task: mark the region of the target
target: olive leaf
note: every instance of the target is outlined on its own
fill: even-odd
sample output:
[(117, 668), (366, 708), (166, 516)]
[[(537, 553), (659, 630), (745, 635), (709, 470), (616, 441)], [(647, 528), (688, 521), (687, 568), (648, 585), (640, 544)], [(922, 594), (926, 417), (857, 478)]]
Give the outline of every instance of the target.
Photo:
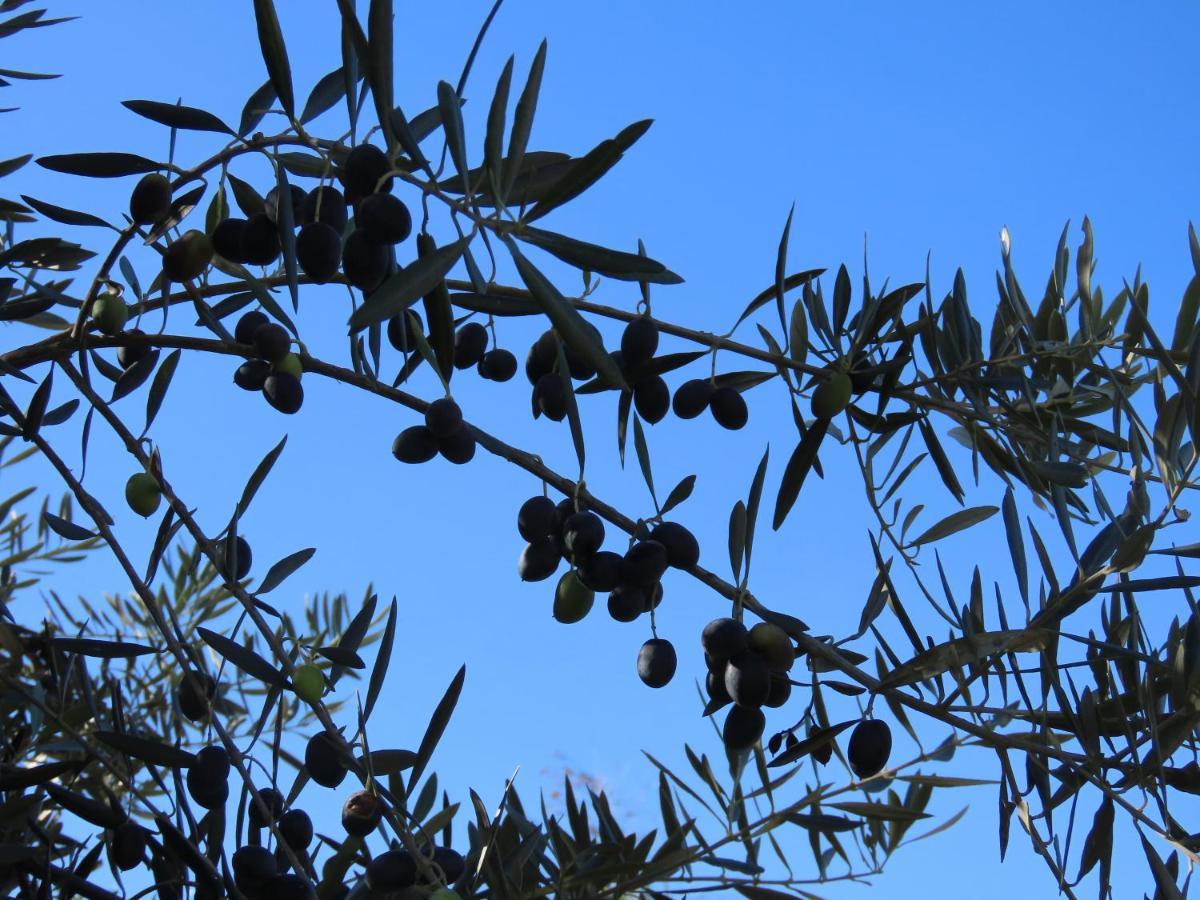
[(277, 16), (272, 0), (253, 0), (253, 4), (260, 47), (274, 92), (285, 112), (290, 116), (294, 114), (294, 100), (291, 71), (286, 48)]
[(958, 511), (947, 516), (932, 526), (912, 541), (908, 546), (913, 547), (919, 546), (939, 540), (969, 528), (989, 518), (999, 511), (999, 507), (991, 506), (977, 506)]
[(135, 154), (119, 152), (92, 152), (44, 156), (37, 159), (39, 165), (52, 171), (89, 177), (112, 178), (158, 171), (164, 168), (161, 164)]
[(252, 650), (237, 642), (223, 635), (203, 627), (198, 627), (197, 632), (203, 641), (217, 653), (238, 668), (269, 686), (276, 687), (284, 687), (287, 681), (280, 671)]
[(136, 114), (155, 122), (173, 128), (233, 134), (232, 130), (216, 116), (204, 110), (187, 106), (147, 100), (122, 100), (122, 105)]

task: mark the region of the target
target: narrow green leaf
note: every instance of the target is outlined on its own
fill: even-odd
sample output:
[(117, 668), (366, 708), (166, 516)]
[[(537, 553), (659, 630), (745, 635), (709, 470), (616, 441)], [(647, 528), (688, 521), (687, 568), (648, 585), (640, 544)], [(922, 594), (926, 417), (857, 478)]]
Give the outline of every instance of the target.
[(768, 763), (768, 768), (784, 766), (794, 762), (827, 745), (848, 728), (858, 723), (859, 719), (854, 719), (831, 726), (814, 730), (811, 734), (791, 747), (786, 749)]
[(94, 732), (95, 737), (107, 745), (126, 755), (150, 764), (172, 768), (188, 768), (194, 764), (195, 756), (190, 752), (163, 743), (142, 738), (128, 734), (101, 730)]
[(747, 522), (745, 558), (747, 570), (749, 569), (756, 523), (769, 457), (769, 445), (765, 450), (753, 477), (746, 505)]
[[(743, 321), (776, 296), (777, 285), (773, 283), (772, 285), (764, 289), (749, 302), (735, 323), (735, 329)], [(789, 290), (805, 285), (823, 273), (825, 269), (814, 269), (791, 274), (784, 281), (784, 290)]]
[(825, 814), (814, 814), (792, 813), (786, 816), (787, 821), (814, 832), (823, 833), (836, 833), (853, 831), (863, 826), (862, 820), (853, 820), (842, 817)]
[(581, 422), (573, 385), (563, 343), (559, 340), (556, 344), (558, 360), (558, 373), (561, 379), (566, 400), (566, 411), (573, 444), (577, 459), (581, 480), (585, 469), (586, 451)]
[(390, 663), (393, 647), (397, 617), (397, 602), (394, 597), (390, 607), (388, 620), (378, 649), (375, 662), (370, 677), (367, 695), (363, 711), (363, 721), (368, 720), (384, 683)]
[[(417, 756), (413, 751), (401, 749), (384, 749), (370, 751), (370, 769), (377, 775), (393, 775), (412, 767), (416, 761)], [(359, 764), (365, 764), (366, 760), (361, 755), (358, 759)]]
[(388, 278), (351, 316), (349, 321), (350, 333), (360, 331), (372, 324), (381, 323), (407, 308), (416, 300), (431, 292), (442, 280), (462, 255), (471, 239), (469, 235), (453, 243), (434, 250), (424, 257), (420, 257)]
[[(79, 761), (70, 760), (53, 762), (30, 767), (10, 768), (0, 775), (0, 791), (15, 791), (44, 784), (65, 774), (76, 772), (85, 764)], [(96, 736), (103, 735), (99, 731)]]
[(847, 268), (843, 263), (839, 268), (835, 280), (833, 299), (833, 327), (838, 335), (842, 332), (848, 312), (851, 300), (851, 286), (850, 279)]
[[(65, 810), (99, 828), (118, 828), (126, 819), (126, 814), (123, 810), (115, 809), (106, 802), (100, 801), (66, 789), (49, 782), (45, 787), (47, 794), (54, 802)], [(87, 896), (81, 892), (79, 896)]]
[(624, 469), (626, 441), (628, 422), (632, 406), (632, 391), (624, 391), (619, 395), (617, 414), (618, 418), (617, 425), (617, 439), (620, 465)]
[(448, 294), (450, 304), (472, 312), (478, 312), (494, 316), (508, 317), (538, 315), (542, 312), (541, 307), (531, 299), (464, 292)]
[(905, 822), (911, 822), (931, 817), (925, 813), (903, 807), (880, 803), (870, 802), (848, 801), (830, 804), (833, 808), (856, 815), (888, 821)]
[(294, 312), (298, 310), (299, 292), (298, 279), (299, 275), (296, 253), (296, 234), (294, 224), (296, 220), (296, 212), (292, 207), (292, 198), (290, 186), (284, 166), (277, 161), (276, 166), (276, 175), (277, 203), (276, 218), (280, 235), (285, 274)]
[(561, 260), (580, 269), (624, 281), (639, 281), (657, 284), (678, 284), (684, 282), (681, 277), (665, 268), (662, 263), (642, 255), (614, 250), (527, 225), (513, 232), (521, 240), (539, 247)]
[(1052, 633), (1042, 627), (1029, 629), (980, 632), (934, 646), (894, 669), (880, 680), (881, 688), (894, 688), (933, 678), (954, 668), (976, 663), (988, 658), (1002, 654), (1024, 652), (1039, 652), (1047, 645)]
[(340, 666), (356, 670), (365, 669), (365, 663), (357, 653), (337, 646), (326, 646), (317, 648), (316, 653)]
[(300, 116), (301, 123), (308, 123), (333, 107), (344, 97), (346, 90), (346, 78), (344, 68), (340, 66), (321, 78), (314, 87), (307, 100)]
[(233, 193), (235, 201), (247, 219), (265, 211), (265, 203), (263, 199), (252, 186), (228, 172), (227, 178)]
[(366, 67), (367, 78), (375, 105), (378, 119), (387, 139), (389, 152), (396, 142), (390, 114), (394, 105), (393, 72), (394, 51), (393, 46), (393, 0), (370, 0), (367, 17), (367, 46), (365, 54), (358, 48)]
[(466, 182), (469, 169), (467, 160), (465, 134), (459, 99), (453, 88), (448, 82), (439, 81), (437, 88), (438, 103), (447, 144), (451, 158), (460, 177)]
[(433, 714), (418, 749), (409, 780), (409, 793), (417, 785), (448, 723), (460, 696), (465, 677), (465, 665), (459, 669)]
[(0, 177), (4, 177), (15, 172), (24, 166), (33, 158), (31, 153), (25, 155), (0, 162)]
[(688, 499), (692, 495), (696, 480), (697, 475), (689, 475), (684, 478), (671, 490), (663, 504), (660, 511), (663, 515)]
[(518, 174), (521, 170), (531, 131), (544, 69), (548, 42), (543, 38), (535, 55), (524, 87), (515, 109), (507, 156), (504, 166), (505, 182), (502, 187), (502, 193), (506, 200), (511, 196)]
[[(435, 354), (439, 370), (448, 381), (453, 370), (455, 328), (450, 296), (444, 278), (423, 296), (423, 305), (429, 332), (430, 344)], [(418, 255), (421, 259), (429, 256), (438, 248), (432, 236), (425, 232), (417, 234), (417, 245)]]
[(58, 223), (74, 226), (112, 227), (108, 222), (92, 214), (71, 209), (47, 203), (26, 195), (21, 195), (24, 202), (40, 214)]
[(237, 505), (236, 518), (241, 519), (245, 514), (252, 500), (281, 454), (287, 442), (286, 434), (263, 458), (253, 472), (245, 487)]
[(797, 498), (807, 475), (815, 463), (819, 449), (828, 429), (830, 419), (817, 419), (810, 425), (797, 445), (785, 468), (777, 496), (772, 526), (774, 530), (778, 530), (786, 518)]
[(731, 511), (728, 528), (728, 548), (731, 570), (734, 580), (740, 582), (741, 578), (744, 557), (747, 528), (747, 511), (744, 502), (739, 499), (734, 505)]
[(63, 638), (52, 639), (53, 647), (66, 653), (74, 653), (92, 658), (105, 659), (128, 659), (163, 652), (159, 649), (135, 643), (119, 641), (111, 641), (89, 638)]
[(941, 479), (943, 483), (960, 504), (963, 500), (965, 495), (954, 469), (932, 427), (926, 419), (921, 419), (918, 424), (924, 441)]
[(1139, 837), (1156, 885), (1155, 897), (1164, 900), (1184, 900), (1184, 895), (1179, 889), (1170, 871), (1139, 829)]
[[(371, 623), (377, 603), (377, 596), (372, 594), (348, 625), (339, 640), (337, 646), (350, 652), (357, 653)], [(334, 686), (344, 671), (344, 666), (335, 665), (329, 675), (330, 684)]]
[(52, 171), (89, 177), (111, 178), (160, 171), (163, 165), (138, 155), (118, 152), (95, 152), (45, 156), (37, 159), (39, 165)]
[(543, 216), (587, 190), (621, 159), (623, 155), (650, 127), (652, 120), (646, 119), (634, 123), (624, 129), (613, 138), (607, 139), (574, 163), (571, 167), (524, 217), (525, 221), (530, 222)]
[(26, 441), (31, 441), (37, 434), (41, 426), (43, 417), (46, 411), (51, 394), (53, 379), (53, 368), (51, 368), (46, 377), (35, 390), (23, 417), (22, 435)]
[(1002, 502), (1002, 509), (1007, 541), (1019, 590), (1024, 601), (1028, 604), (1028, 573), (1024, 542), (1012, 487), (1008, 487)]
[(274, 5), (273, 0), (253, 0), (254, 9), (260, 46), (270, 81), (284, 111), (290, 116), (294, 116), (294, 99), (290, 66), (284, 41)]
[(596, 371), (612, 385), (626, 389), (624, 377), (612, 357), (605, 351), (598, 332), (582, 318), (580, 314), (536, 267), (523, 256), (513, 239), (506, 234), (502, 239), (512, 256), (523, 281), (547, 315), (555, 330), (574, 352), (589, 362)]
[(45, 511), (43, 515), (43, 519), (49, 528), (64, 539), (72, 541), (82, 541), (97, 537), (96, 533), (79, 525)]
[(504, 184), (503, 157), (503, 144), (509, 94), (515, 58), (510, 55), (498, 80), (488, 114), (484, 143), (483, 168), (488, 174), (492, 192), (502, 203), (504, 198), (501, 192)]
[(268, 593), (273, 590), (308, 561), (316, 552), (316, 548), (307, 548), (295, 552), (281, 559), (271, 566), (256, 591), (259, 595)]
[(656, 497), (648, 448), (645, 439), (644, 433), (638, 416), (634, 414), (633, 418), (635, 450), (642, 475), (657, 509), (658, 503)]
[(958, 511), (947, 516), (925, 531), (909, 545), (914, 547), (933, 542), (969, 528), (989, 518), (999, 511), (999, 507), (991, 506), (979, 506)]
[(175, 349), (166, 359), (156, 372), (147, 397), (146, 423), (142, 432), (144, 436), (149, 430), (164, 400), (181, 355), (181, 349)]
[(1101, 886), (1109, 885), (1109, 874), (1111, 870), (1111, 862), (1114, 818), (1114, 805), (1111, 797), (1105, 796), (1096, 811), (1091, 828), (1086, 837), (1080, 857), (1080, 864), (1076, 881), (1080, 881), (1098, 862), (1101, 867), (1099, 877)]
[(256, 127), (276, 100), (276, 92), (273, 82), (269, 79), (253, 93), (244, 106), (239, 121), (238, 136), (245, 137)]
[(214, 193), (205, 216), (205, 231), (210, 237), (217, 226), (229, 216), (229, 210), (227, 196), (223, 181)]
[(775, 297), (781, 329), (788, 329), (788, 323), (785, 317), (785, 292), (787, 251), (791, 225), (793, 220), (795, 205), (794, 201), (791, 207), (778, 245), (775, 275)]
[(233, 134), (232, 130), (216, 116), (204, 110), (187, 106), (147, 100), (126, 100), (121, 104), (136, 114), (155, 122), (172, 128)]
[(1196, 275), (1189, 282), (1186, 288), (1178, 310), (1171, 346), (1173, 352), (1186, 352), (1191, 345), (1192, 336), (1196, 328), (1198, 313), (1200, 313), (1200, 275)]
[(243, 645), (223, 635), (203, 627), (197, 627), (197, 632), (203, 641), (219, 655), (247, 674), (273, 687), (285, 687), (286, 681), (282, 673), (265, 659)]
[(799, 365), (803, 365), (806, 360), (809, 346), (807, 318), (802, 300), (797, 299), (792, 308), (789, 325), (789, 337), (788, 352), (791, 359)]

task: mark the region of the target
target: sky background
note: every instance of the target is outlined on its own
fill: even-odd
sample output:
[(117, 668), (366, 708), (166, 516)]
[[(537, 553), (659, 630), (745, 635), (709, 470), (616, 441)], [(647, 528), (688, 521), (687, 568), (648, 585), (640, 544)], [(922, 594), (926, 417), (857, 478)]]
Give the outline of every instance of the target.
[[(749, 299), (772, 281), (779, 233), (794, 202), (790, 270), (848, 265), (858, 295), (866, 240), (872, 284), (921, 282), (929, 253), (936, 299), (962, 266), (977, 318), (991, 323), (1001, 226), (1010, 228), (1016, 269), (1031, 300), (1039, 297), (1064, 223), (1075, 248), (1085, 213), (1096, 229), (1097, 280), (1111, 298), (1142, 264), (1157, 322), (1168, 328), (1190, 272), (1186, 231), (1197, 193), (1194, 43), (1200, 12), (1193, 4), (764, 3), (743, 5), (615, 0), (599, 5), (508, 0), (476, 61), (464, 111), (472, 162), (481, 159), (482, 121), (505, 58), (515, 52), (514, 97), (543, 35), (550, 49), (531, 147), (580, 154), (637, 119), (655, 118), (654, 127), (596, 189), (545, 220), (545, 227), (608, 246), (634, 249), (638, 238), (687, 283), (653, 290), (654, 315), (704, 330), (726, 332)], [(491, 806), (515, 767), (526, 803), (559, 784), (565, 767), (600, 779), (630, 826), (656, 827), (656, 775), (640, 749), (687, 771), (683, 742), (720, 760), (722, 751), (696, 700), (700, 628), (729, 607), (678, 572), (669, 574), (657, 628), (680, 649), (680, 673), (663, 691), (645, 689), (633, 666), (649, 622), (621, 625), (606, 617), (602, 597), (586, 622), (566, 628), (550, 617), (554, 581), (525, 586), (516, 579), (516, 508), (541, 485), (523, 472), (482, 454), (469, 466), (403, 467), (389, 455), (390, 441), (415, 415), (308, 376), (303, 412), (287, 419), (231, 384), (231, 360), (184, 358), (155, 430), (168, 476), (212, 532), (222, 528), (250, 470), (284, 432), (289, 446), (243, 523), (260, 577), (273, 559), (316, 545), (315, 559), (270, 599), (298, 615), (309, 595), (345, 590), (356, 603), (368, 585), (401, 603), (391, 677), (371, 731), (372, 746), (415, 747), (443, 687), (466, 661), (466, 689), (434, 764), (453, 795), (473, 785)], [(3, 156), (120, 149), (165, 158), (167, 131), (120, 108), (121, 99), (183, 100), (235, 123), (246, 98), (266, 78), (249, 3), (217, 0), (203, 5), (57, 2), (50, 12), (82, 19), (6, 42), (6, 66), (61, 72), (64, 78), (7, 90)], [(789, 521), (775, 535), (761, 522), (750, 588), (769, 605), (802, 617), (817, 635), (852, 633), (874, 575), (866, 533), (871, 521), (851, 453), (825, 451), (826, 480), (810, 479)], [(697, 474), (696, 493), (674, 515), (700, 537), (703, 565), (728, 578), (725, 533), (730, 506), (745, 495), (762, 450), (771, 445), (765, 518), (795, 438), (783, 388), (774, 382), (749, 392), (750, 426), (736, 433), (670, 417), (647, 432), (660, 497), (683, 476)], [(1050, 878), (1015, 822), (1007, 862), (998, 864), (995, 788), (936, 792), (929, 810), (942, 819), (969, 803), (971, 811), (952, 832), (896, 855), (878, 885), (880, 895), (1008, 897), (1014, 888), (1050, 895)], [(396, 98), (410, 115), (435, 103), (437, 80), (455, 81), (488, 5), (472, 2), (396, 5)], [(529, 419), (524, 378), (500, 386), (460, 372), (451, 384), (468, 420), (573, 472), (567, 427)], [(635, 465), (616, 466), (613, 394), (581, 404), (589, 445), (588, 487), (634, 516), (654, 512)], [(335, 3), (279, 3), (299, 103), (319, 77), (340, 64)], [(30, 166), (4, 182), (6, 197), (21, 193), (119, 220), (133, 180), (78, 180)], [(133, 469), (111, 436), (94, 428), (87, 486), (118, 514), (118, 534), (144, 559), (157, 527), (124, 511), (120, 491)], [(963, 598), (975, 563), (1016, 602), (1007, 552), (986, 526), (940, 545), (951, 582)], [(329, 287), (303, 289), (298, 324), (312, 352), (345, 362), (346, 293)], [(64, 596), (122, 590), (116, 564), (101, 555), (46, 582)], [(1118, 852), (1113, 893), (1129, 897), (1149, 884), (1141, 851)], [(936, 479), (922, 478), (901, 493), (926, 505), (925, 526), (955, 507)], [(499, 340), (521, 358), (542, 326), (504, 319)], [(181, 133), (176, 160), (190, 164), (219, 148), (217, 137)], [(942, 771), (995, 777), (993, 757), (966, 750)], [(629, 310), (637, 301), (637, 287), (610, 281), (593, 299)], [(968, 505), (1000, 503), (1001, 489), (988, 480), (969, 490)], [(543, 261), (564, 292), (578, 292), (578, 274)], [(70, 462), (78, 464), (78, 421), (59, 432)], [(32, 463), (0, 486), (9, 493), (42, 475)], [(329, 137), (344, 130), (340, 104), (315, 127)], [(267, 191), (265, 165), (233, 169)], [(768, 734), (792, 723), (791, 708), (769, 713)], [(154, 277), (154, 259), (132, 254), (143, 285)], [(897, 729), (896, 762), (913, 756), (914, 744)], [(77, 241), (102, 252), (104, 233), (80, 231)], [(29, 594), (17, 614), (35, 618), (44, 600)], [(428, 399), (437, 391), (426, 371), (411, 386)], [(831, 898), (862, 895), (862, 887), (817, 888)], [(1055, 532), (1051, 519), (1026, 504), (1043, 535)], [(854, 716), (855, 702), (841, 697), (835, 719)], [(15, 348), (30, 332), (11, 328), (4, 343)], [(138, 423), (144, 391), (125, 401)], [(720, 356), (717, 369), (754, 367)], [(929, 616), (919, 623), (938, 638), (945, 634)], [(800, 869), (807, 868), (806, 841), (796, 841)], [(751, 322), (737, 336), (760, 343)], [(334, 800), (316, 793), (310, 812)], [(932, 746), (945, 730), (925, 729)]]

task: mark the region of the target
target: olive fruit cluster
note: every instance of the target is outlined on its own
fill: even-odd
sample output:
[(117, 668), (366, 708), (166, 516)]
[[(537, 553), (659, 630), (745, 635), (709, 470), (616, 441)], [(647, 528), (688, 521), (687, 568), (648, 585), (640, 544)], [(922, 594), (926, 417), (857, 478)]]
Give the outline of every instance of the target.
[(408, 238), (412, 230), (411, 214), (403, 202), (391, 194), (393, 178), (388, 175), (391, 165), (384, 151), (372, 144), (359, 144), (350, 151), (342, 170), (342, 181), (346, 191), (346, 200), (355, 208), (354, 227), (342, 246), (342, 271), (349, 283), (368, 293), (374, 290), (382, 283), (393, 263), (392, 246)]
[(223, 747), (216, 745), (211, 745), (203, 748), (195, 754), (195, 760), (187, 771), (186, 782), (189, 795), (196, 804), (207, 810), (211, 810), (223, 807), (229, 795), (228, 780), (231, 768), (229, 755)]
[(892, 749), (892, 738), (890, 729), (886, 722), (876, 719), (865, 719), (857, 724), (851, 735), (847, 749), (847, 757), (852, 770), (859, 779), (869, 778), (879, 773), (886, 767)]
[(558, 369), (559, 350), (561, 346), (572, 379), (578, 380), (589, 379), (595, 376), (595, 370), (587, 361), (582, 359), (551, 330), (546, 330), (531, 346), (525, 361), (525, 374), (532, 388), (531, 407), (535, 420), (543, 415), (554, 421), (561, 421), (566, 417), (568, 405), (567, 388)]
[[(295, 242), (297, 263), (302, 271), (316, 283), (325, 283), (335, 276), (342, 257), (342, 235), (347, 219), (345, 198), (336, 188), (322, 185), (307, 193), (295, 185), (289, 185), (292, 227), (300, 229)], [(265, 199), (263, 210), (246, 218), (230, 217), (219, 222), (213, 231), (212, 240), (215, 252), (226, 260), (246, 265), (269, 266), (277, 261), (282, 251), (284, 230), (278, 188), (272, 188)]]
[(289, 855), (281, 845), (274, 853), (259, 844), (259, 831), (273, 825), (288, 850), (308, 866), (307, 850), (315, 836), (311, 817), (302, 809), (284, 810), (285, 800), (275, 788), (261, 788), (248, 806), (248, 816), (250, 824), (250, 843), (235, 850), (231, 860), (235, 883), (239, 889), (251, 897), (273, 897), (278, 899), (296, 897), (316, 897), (308, 877), (298, 873), (288, 873), (290, 862)]
[(546, 496), (538, 495), (527, 500), (518, 511), (518, 531), (527, 542), (518, 562), (518, 573), (523, 581), (540, 581), (551, 577), (565, 557), (574, 567), (560, 579), (555, 594), (555, 618), (564, 623), (578, 622), (591, 608), (595, 592), (608, 592), (608, 611), (616, 621), (631, 622), (660, 603), (663, 595), (661, 579), (668, 567), (689, 568), (699, 560), (699, 547), (693, 535), (682, 524), (663, 522), (622, 554), (602, 549), (605, 533), (603, 521), (593, 511), (577, 509), (574, 499), (565, 499), (556, 504)]
[(342, 262), (342, 237), (347, 221), (346, 198), (335, 188), (328, 185), (320, 185), (304, 196), (296, 243), (297, 264), (306, 275), (316, 283), (325, 283), (332, 280)]
[(660, 374), (644, 372), (658, 350), (659, 338), (659, 329), (652, 319), (643, 316), (630, 321), (623, 331), (620, 346), (620, 354), (616, 360), (631, 385), (634, 405), (640, 417), (649, 424), (655, 424), (664, 418), (670, 406), (670, 390)]
[[(384, 896), (416, 886), (419, 882), (419, 872), (418, 863), (408, 851), (403, 849), (390, 849), (373, 857), (367, 867), (365, 875), (366, 885), (372, 896)], [(447, 884), (455, 884), (466, 872), (465, 860), (457, 851), (445, 846), (434, 846), (427, 859), (440, 871), (442, 880)]]
[(705, 409), (709, 410), (714, 420), (721, 426), (729, 430), (739, 430), (748, 422), (748, 410), (745, 400), (737, 390), (730, 386), (715, 387), (711, 381), (706, 379), (692, 379), (682, 384), (677, 390), (672, 401), (672, 407), (676, 415), (683, 419), (691, 419), (700, 415)]
[[(215, 251), (214, 241), (207, 234), (191, 228), (170, 244), (162, 253), (163, 277), (168, 281), (181, 282), (190, 281), (204, 272), (211, 262)], [(141, 225), (156, 225), (166, 220), (173, 210), (170, 183), (167, 177), (160, 173), (151, 173), (144, 176), (135, 186), (130, 198), (130, 216), (134, 223)], [(105, 331), (111, 334), (121, 329), (119, 325), (114, 331)]]
[(260, 391), (273, 408), (286, 414), (294, 414), (302, 407), (304, 395), (301, 383), (302, 366), (298, 356), (291, 351), (291, 342), (287, 330), (277, 323), (271, 322), (265, 314), (256, 309), (244, 314), (236, 324), (234, 337), (238, 343), (253, 346), (254, 356), (240, 365), (234, 374), (234, 383), (245, 390)]
[(722, 733), (727, 748), (734, 751), (749, 749), (759, 740), (766, 725), (762, 706), (778, 708), (790, 697), (791, 683), (786, 674), (794, 665), (795, 651), (787, 632), (772, 623), (759, 623), (749, 630), (740, 622), (731, 618), (717, 618), (703, 629), (701, 640), (708, 669), (706, 688), (710, 700), (709, 709), (714, 710), (732, 702)]
[[(245, 265), (269, 266), (279, 259), (282, 249), (281, 228), (275, 217), (263, 210), (245, 219), (236, 217), (223, 219), (213, 230), (211, 240), (214, 252), (225, 260)], [(303, 197), (303, 191), (297, 188), (297, 192)]]
[(402, 431), (395, 439), (392, 446), (392, 453), (398, 461), (414, 464), (427, 462), (439, 453), (447, 460), (455, 464), (465, 464), (475, 456), (476, 443), (473, 431), (464, 421), (459, 407), (453, 399), (446, 397), (431, 402), (426, 412), (424, 424), (411, 426)]

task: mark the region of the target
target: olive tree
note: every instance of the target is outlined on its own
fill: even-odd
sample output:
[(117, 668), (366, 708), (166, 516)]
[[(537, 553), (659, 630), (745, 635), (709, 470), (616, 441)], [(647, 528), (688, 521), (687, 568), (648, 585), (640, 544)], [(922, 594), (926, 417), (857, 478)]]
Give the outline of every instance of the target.
[[(1086, 219), (1073, 267), (1065, 229), (1041, 296), (1021, 288), (1004, 233), (994, 309), (969, 304), (961, 271), (951, 285), (855, 286), (847, 269), (790, 271), (785, 225), (773, 274), (722, 335), (654, 315), (650, 296), (682, 281), (661, 261), (550, 230), (540, 221), (593, 186), (651, 126), (637, 121), (580, 156), (530, 148), (547, 44), (519, 71), (513, 58), (475, 98), (488, 109), (483, 134), (467, 134), (462, 115), (474, 58), (500, 3), (493, 7), (456, 84), (436, 83), (432, 107), (409, 116), (393, 97), (392, 2), (340, 0), (340, 62), (299, 105), (272, 0), (253, 0), (266, 77), (234, 121), (183, 103), (128, 99), (125, 108), (170, 130), (220, 134), (223, 147), (204, 160), (153, 159), (127, 150), (19, 157), (0, 163), (6, 186), (31, 162), (68, 177), (129, 179), (129, 213), (117, 221), (14, 191), (2, 200), (0, 315), (11, 338), (0, 358), (0, 438), (5, 468), (39, 455), (59, 477), (4, 501), (0, 639), (0, 881), (21, 895), (144, 896), (658, 897), (717, 890), (752, 898), (809, 896), (806, 886), (879, 874), (897, 848), (955, 823), (922, 822), (934, 791), (996, 789), (1002, 855), (1015, 815), (1058, 890), (1071, 897), (1090, 872), (1108, 896), (1115, 827), (1138, 835), (1156, 897), (1182, 896), (1180, 865), (1194, 861), (1195, 840), (1179, 819), (1181, 794), (1200, 792), (1194, 729), (1200, 721), (1200, 626), (1185, 565), (1200, 545), (1177, 540), (1197, 458), (1200, 274), (1187, 286), (1170, 337), (1152, 328), (1141, 276), (1108, 293), (1093, 281), (1093, 233)], [(492, 454), (545, 485), (515, 516), (523, 547), (515, 576), (547, 584), (555, 618), (568, 626), (595, 614), (650, 623), (636, 670), (651, 689), (672, 681), (680, 655), (705, 660), (704, 710), (721, 734), (683, 776), (657, 761), (661, 828), (627, 834), (601, 791), (581, 798), (567, 779), (563, 815), (532, 807), (507, 783), (496, 807), (439, 792), (431, 763), (466, 679), (420, 687), (441, 697), (416, 749), (378, 747), (370, 725), (394, 655), (398, 601), (320, 596), (298, 622), (266, 599), (313, 556), (309, 548), (264, 566), (238, 525), (285, 448), (286, 436), (255, 467), (223, 529), (204, 531), (196, 514), (207, 501), (176, 492), (172, 447), (155, 442), (154, 422), (172, 415), (174, 374), (183, 353), (228, 357), (236, 389), (258, 392), (281, 415), (317, 415), (302, 385), (331, 378), (411, 415), (390, 449), (401, 468)], [(854, 634), (819, 637), (779, 599), (751, 590), (752, 548), (786, 526), (809, 478), (834, 465), (860, 472), (875, 574)], [(657, 499), (645, 426), (711, 416), (710, 428), (741, 429), (753, 414), (795, 424), (791, 452), (744, 461), (747, 490), (728, 515), (729, 576), (704, 568), (685, 512), (695, 475)], [(512, 404), (569, 432), (579, 469), (564, 472), (474, 423), (450, 386), (476, 376), (503, 384)], [(111, 511), (88, 490), (87, 448), (98, 429), (115, 435), (136, 469), (124, 492), (130, 512), (159, 522), (150, 557), (134, 558)], [(655, 502), (652, 517), (624, 513), (584, 478), (589, 456), (614, 450), (610, 433), (584, 432), (579, 406), (614, 399), (621, 463), (628, 445)], [(59, 566), (96, 554), (111, 554), (128, 580), (126, 594), (48, 605), (40, 621), (17, 621), (9, 605)], [(658, 636), (654, 621), (668, 567), (690, 576), (708, 592), (713, 621), (686, 646)], [(950, 585), (936, 543), (994, 517), (1007, 539), (1002, 576), (983, 561), (966, 589)], [(305, 345), (305, 298), (340, 289), (353, 303), (344, 353), (320, 359)], [(899, 489), (928, 471), (960, 508), (932, 522)], [(495, 339), (510, 316), (541, 321), (523, 364)], [(988, 749), (995, 765), (971, 779), (937, 772), (964, 744)], [(0, 37), (55, 23), (23, 0), (4, 0)], [(543, 272), (547, 257), (582, 272), (584, 291), (573, 297)], [(316, 834), (310, 814), (340, 807), (342, 828)], [(922, 749), (910, 760), (891, 753), (896, 728)], [(410, 391), (422, 366), (440, 388), (429, 397)], [(748, 391), (769, 382), (788, 402), (771, 406)], [(1061, 533), (1044, 536), (1025, 512), (1036, 507)], [(130, 259), (136, 242), (157, 254), (153, 267)], [(243, 176), (252, 160), (273, 173), (265, 182)], [(1150, 592), (1160, 613), (1144, 618), (1138, 603)], [(660, 354), (662, 335), (693, 349)], [(805, 836), (812, 856), (799, 859), (793, 835)], [(313, 133), (342, 114), (329, 138)], [(435, 221), (456, 238), (437, 244)]]

